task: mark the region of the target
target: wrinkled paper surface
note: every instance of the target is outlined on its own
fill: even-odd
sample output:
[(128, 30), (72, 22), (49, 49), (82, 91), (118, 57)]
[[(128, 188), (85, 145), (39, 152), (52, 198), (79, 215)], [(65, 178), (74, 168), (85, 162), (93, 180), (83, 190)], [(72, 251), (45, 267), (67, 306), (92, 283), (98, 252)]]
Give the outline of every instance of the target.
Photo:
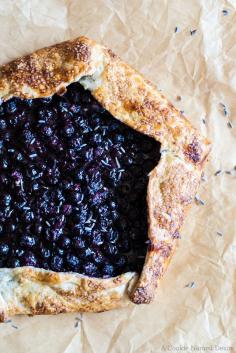
[(155, 303), (145, 306), (136, 306), (99, 314), (71, 314), (41, 317), (14, 317), (10, 322), (0, 325), (0, 353), (8, 353), (60, 353), (104, 353), (108, 352), (131, 353), (187, 352), (236, 352), (236, 172), (236, 99), (236, 0), (230, 0), (97, 0), (16, 0), (0, 0), (0, 64), (45, 46), (81, 35), (86, 35), (108, 46), (157, 85), (176, 106), (181, 109), (196, 127), (213, 141), (213, 149), (198, 196), (200, 200), (192, 208), (183, 227), (180, 245), (158, 290)]

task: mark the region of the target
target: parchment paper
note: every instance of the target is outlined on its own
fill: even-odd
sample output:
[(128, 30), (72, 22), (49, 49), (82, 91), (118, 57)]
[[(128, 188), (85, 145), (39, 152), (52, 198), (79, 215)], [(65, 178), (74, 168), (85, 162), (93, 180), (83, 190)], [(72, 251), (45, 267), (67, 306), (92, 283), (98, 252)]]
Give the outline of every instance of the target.
[(184, 111), (194, 125), (213, 141), (213, 149), (196, 203), (191, 209), (182, 232), (182, 241), (158, 291), (155, 303), (147, 306), (135, 306), (100, 314), (66, 315), (39, 317), (14, 317), (10, 322), (0, 325), (0, 353), (7, 353), (75, 353), (104, 353), (108, 352), (133, 353), (183, 352), (236, 352), (236, 169), (236, 99), (236, 1), (204, 0), (42, 0), (0, 0), (0, 64), (44, 46), (81, 35), (87, 35), (109, 46), (124, 59), (152, 80), (177, 107)]

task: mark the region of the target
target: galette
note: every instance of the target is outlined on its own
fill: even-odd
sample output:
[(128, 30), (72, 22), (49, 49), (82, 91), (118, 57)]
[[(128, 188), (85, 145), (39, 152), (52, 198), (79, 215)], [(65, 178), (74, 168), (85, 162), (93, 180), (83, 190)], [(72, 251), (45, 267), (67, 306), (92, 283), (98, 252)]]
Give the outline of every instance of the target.
[(80, 37), (35, 52), (0, 67), (0, 294), (0, 321), (4, 321), (8, 316), (18, 314), (51, 314), (82, 311), (101, 312), (132, 302), (136, 304), (149, 303), (153, 300), (157, 288), (177, 245), (186, 211), (194, 199), (210, 148), (210, 142), (198, 133), (186, 119), (155, 87), (110, 50), (85, 37)]

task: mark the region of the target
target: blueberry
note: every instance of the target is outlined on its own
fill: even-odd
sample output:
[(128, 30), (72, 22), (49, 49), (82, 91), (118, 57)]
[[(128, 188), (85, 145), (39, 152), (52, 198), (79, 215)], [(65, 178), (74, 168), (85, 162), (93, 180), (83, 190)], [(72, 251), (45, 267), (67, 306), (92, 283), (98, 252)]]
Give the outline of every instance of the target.
[(93, 245), (98, 246), (102, 245), (104, 241), (104, 240), (102, 236), (101, 232), (98, 231), (94, 231), (92, 235), (92, 241)]
[(72, 139), (71, 142), (71, 147), (72, 147), (77, 150), (80, 150), (84, 144), (83, 137), (76, 137)]
[(83, 266), (83, 270), (84, 274), (90, 276), (95, 277), (97, 274), (97, 270), (98, 270), (96, 265), (90, 262), (86, 262)]
[(5, 219), (9, 218), (12, 212), (12, 210), (10, 206), (5, 206), (3, 209), (3, 215)]
[(92, 142), (94, 142), (98, 145), (102, 142), (103, 138), (102, 134), (97, 133), (96, 132), (93, 136)]
[(67, 215), (71, 214), (72, 210), (72, 205), (68, 204), (65, 204), (63, 207), (63, 214)]
[(111, 229), (107, 234), (107, 238), (108, 242), (112, 243), (116, 243), (119, 237), (119, 234), (117, 230), (115, 230)]
[(50, 250), (42, 245), (41, 245), (40, 249), (40, 253), (43, 259), (49, 259), (51, 255), (51, 254)]
[(91, 129), (89, 126), (89, 125), (86, 119), (79, 119), (79, 126), (81, 130), (81, 133), (84, 134), (88, 133)]
[(59, 226), (58, 228), (55, 228), (50, 231), (50, 235), (51, 241), (55, 242), (58, 241), (58, 240), (61, 236), (62, 232), (62, 230)]
[(91, 162), (94, 158), (94, 150), (95, 149), (91, 148), (87, 150), (85, 156), (85, 161), (87, 162)]
[(11, 202), (12, 198), (10, 194), (4, 194), (4, 195), (2, 199), (2, 204), (6, 206), (9, 206)]
[(39, 190), (40, 186), (41, 185), (37, 182), (33, 182), (35, 183), (32, 183), (32, 190), (35, 191)]
[(7, 126), (6, 121), (4, 119), (0, 119), (0, 131), (3, 130), (5, 130)]
[(97, 147), (94, 151), (94, 156), (95, 160), (97, 158), (103, 157), (102, 156), (104, 152), (104, 149), (101, 147)]
[(113, 265), (108, 263), (106, 263), (103, 267), (103, 271), (104, 277), (113, 277), (115, 274), (115, 270)]
[(73, 247), (77, 250), (81, 251), (81, 250), (85, 249), (86, 245), (85, 241), (79, 236), (75, 236), (77, 237), (74, 237), (73, 242)]
[[(71, 163), (75, 161), (77, 156), (76, 152), (73, 148), (69, 148), (67, 152), (68, 153), (68, 157), (69, 157), (71, 161), (70, 164), (74, 164), (73, 163)], [(73, 168), (74, 170), (74, 167)]]
[(65, 126), (64, 129), (64, 134), (69, 137), (73, 135), (74, 133), (74, 128), (72, 124), (69, 124)]
[(58, 137), (59, 136), (52, 135), (54, 136), (51, 136), (48, 140), (48, 141), (51, 145), (52, 147), (57, 148), (61, 147), (60, 141)]
[(70, 111), (74, 113), (75, 114), (76, 114), (80, 113), (81, 109), (81, 106), (77, 104), (72, 104), (70, 108)]
[(26, 223), (31, 223), (31, 221), (33, 221), (35, 217), (34, 218), (34, 213), (32, 211), (29, 211), (25, 212), (22, 216), (23, 221)]
[(0, 105), (0, 117), (3, 116), (4, 116), (4, 109), (3, 105)]
[(37, 266), (37, 260), (34, 254), (30, 251), (27, 252), (26, 251), (22, 257), (21, 257), (20, 261), (22, 266), (35, 266), (33, 267)]
[(89, 247), (87, 247), (83, 253), (82, 255), (81, 253), (82, 257), (82, 258), (86, 259), (90, 259), (94, 257), (94, 252), (93, 248)]
[[(72, 223), (72, 228), (73, 234), (78, 235), (82, 234), (83, 230), (83, 226), (84, 227), (80, 222), (80, 208), (78, 207), (76, 207), (76, 212), (73, 212), (71, 219)], [(79, 206), (82, 207), (82, 205)]]
[(117, 210), (113, 210), (111, 213), (111, 217), (113, 221), (117, 221), (118, 220), (120, 215), (118, 211)]
[(92, 192), (92, 194), (98, 191), (103, 188), (103, 184), (102, 180), (98, 178), (96, 180), (95, 178), (93, 179), (89, 182), (89, 190), (91, 194)]
[(58, 247), (56, 247), (54, 251), (56, 255), (58, 255), (62, 257), (63, 257), (65, 253), (64, 249), (62, 249)]
[(10, 250), (9, 244), (7, 243), (0, 243), (0, 257), (3, 257), (7, 256)]
[(30, 129), (25, 129), (24, 131), (23, 129), (22, 135), (23, 141), (27, 144), (32, 143), (30, 142), (34, 139), (34, 135), (33, 135), (32, 131), (28, 130)]
[(36, 239), (35, 237), (31, 235), (25, 234), (26, 235), (22, 235), (20, 241), (20, 245), (25, 248), (33, 248), (36, 244)]
[(100, 220), (100, 226), (103, 231), (107, 231), (112, 224), (112, 220), (109, 218), (103, 218), (103, 216)]
[(92, 256), (92, 260), (96, 263), (94, 264), (101, 265), (105, 262), (105, 258), (101, 251), (97, 249), (96, 250), (95, 248), (94, 253)]
[(105, 190), (105, 188), (102, 190), (100, 190), (95, 193), (92, 198), (92, 200), (91, 200), (94, 205), (100, 205), (107, 199), (109, 195), (107, 190)]
[(36, 234), (40, 234), (42, 231), (42, 225), (40, 223), (36, 223), (35, 226), (35, 232)]
[(14, 99), (12, 100), (7, 101), (5, 106), (6, 110), (6, 112), (10, 114), (15, 112), (17, 108), (16, 102)]
[(23, 159), (24, 158), (22, 153), (21, 152), (17, 152), (16, 155), (16, 160), (18, 161), (22, 161)]
[(124, 165), (128, 167), (133, 164), (134, 164), (134, 158), (130, 157), (131, 156), (126, 156), (124, 160)]
[(116, 169), (113, 169), (109, 171), (109, 173), (110, 181), (111, 185), (116, 187), (120, 183), (122, 175), (121, 175), (120, 171)]
[(72, 201), (76, 203), (81, 203), (84, 199), (84, 194), (75, 190), (71, 191), (70, 195), (71, 201)]
[(26, 106), (31, 108), (34, 104), (35, 102), (35, 100), (31, 99), (27, 99), (25, 100), (24, 101), (24, 102)]
[(59, 101), (57, 108), (60, 113), (68, 112), (70, 106), (69, 105), (66, 101)]
[(67, 265), (69, 270), (76, 272), (80, 269), (81, 262), (77, 256), (71, 253), (68, 253), (66, 257), (66, 263)]
[(81, 225), (85, 223), (88, 220), (89, 216), (89, 211), (87, 207), (85, 206), (84, 208), (83, 205), (80, 211), (79, 217), (80, 223)]
[(109, 256), (113, 256), (117, 254), (118, 253), (118, 249), (117, 248), (114, 244), (108, 244), (110, 243), (104, 245), (104, 250), (105, 254), (107, 254)]
[(75, 177), (77, 181), (84, 181), (86, 178), (85, 171), (83, 169), (79, 169), (81, 170), (76, 171)]
[(9, 167), (9, 163), (7, 159), (3, 159), (1, 162), (1, 165), (3, 169), (7, 169)]
[(7, 229), (9, 232), (10, 233), (16, 232), (15, 231), (17, 227), (16, 226), (16, 224), (12, 223), (10, 223), (7, 228)]
[(20, 248), (15, 248), (17, 249), (13, 249), (15, 250), (13, 251), (16, 256), (20, 259), (25, 255), (26, 251), (24, 249)]
[(113, 201), (111, 201), (110, 203), (110, 207), (113, 211), (114, 210), (117, 208), (117, 203)]
[(10, 141), (12, 137), (12, 133), (10, 131), (6, 130), (3, 132), (2, 133), (2, 138), (5, 142), (9, 142)]
[(101, 217), (105, 217), (105, 218), (110, 216), (110, 209), (108, 205), (104, 204), (105, 205), (100, 206), (98, 210), (98, 214), (99, 213)]
[(57, 255), (56, 254), (53, 258), (52, 256), (51, 262), (50, 262), (52, 270), (58, 272), (62, 271), (63, 267), (63, 258), (61, 256)]
[(125, 138), (124, 137), (122, 134), (116, 134), (114, 137), (114, 142), (116, 143), (120, 143), (124, 142)]
[(50, 109), (43, 107), (38, 110), (38, 119), (39, 123), (45, 123), (50, 121), (53, 117), (53, 111)]
[(70, 246), (71, 242), (70, 238), (69, 238), (65, 236), (61, 236), (58, 241), (58, 245), (62, 248), (64, 249), (68, 249)]
[(46, 125), (44, 126), (43, 126), (41, 130), (43, 135), (47, 137), (49, 137), (53, 135), (53, 129), (50, 127), (52, 126)]

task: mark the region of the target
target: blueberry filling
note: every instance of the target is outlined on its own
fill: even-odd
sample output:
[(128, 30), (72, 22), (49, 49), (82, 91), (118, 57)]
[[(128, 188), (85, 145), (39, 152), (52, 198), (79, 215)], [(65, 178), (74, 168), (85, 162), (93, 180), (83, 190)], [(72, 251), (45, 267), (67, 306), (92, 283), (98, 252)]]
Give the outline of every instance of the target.
[(55, 95), (49, 98), (29, 100), (12, 99), (0, 105), (0, 267), (34, 266), (55, 271), (73, 271), (95, 277), (111, 277), (129, 270), (141, 271), (146, 253), (147, 225), (146, 194), (148, 174), (158, 163), (160, 146), (156, 141), (135, 131), (114, 118), (77, 82), (69, 86), (66, 93), (62, 96)]

